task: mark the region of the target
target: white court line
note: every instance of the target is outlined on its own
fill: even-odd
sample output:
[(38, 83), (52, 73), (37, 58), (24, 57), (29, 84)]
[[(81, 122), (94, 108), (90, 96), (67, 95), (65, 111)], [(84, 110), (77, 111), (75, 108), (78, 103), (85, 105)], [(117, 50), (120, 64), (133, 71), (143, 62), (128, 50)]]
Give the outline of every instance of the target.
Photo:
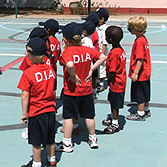
[[(15, 56), (19, 57), (17, 56), (21, 57), (26, 55), (22, 54), (6, 54), (0, 53), (0, 56), (14, 56), (17, 57)], [(167, 64), (167, 61), (151, 61), (151, 63), (158, 64)], [(130, 60), (127, 60), (127, 62), (130, 62)]]

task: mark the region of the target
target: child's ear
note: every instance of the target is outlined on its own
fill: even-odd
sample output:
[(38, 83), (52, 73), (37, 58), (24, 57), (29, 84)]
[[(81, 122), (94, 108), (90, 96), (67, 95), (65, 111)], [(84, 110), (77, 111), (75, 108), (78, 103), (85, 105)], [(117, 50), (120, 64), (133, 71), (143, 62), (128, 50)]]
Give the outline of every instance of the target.
[(25, 54), (28, 58), (28, 51), (26, 49)]

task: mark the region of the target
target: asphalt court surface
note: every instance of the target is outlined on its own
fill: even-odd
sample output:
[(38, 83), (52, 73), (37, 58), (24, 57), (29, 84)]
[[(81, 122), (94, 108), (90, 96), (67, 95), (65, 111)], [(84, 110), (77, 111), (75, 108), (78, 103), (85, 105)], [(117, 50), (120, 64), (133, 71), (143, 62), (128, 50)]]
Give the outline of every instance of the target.
[[(167, 145), (166, 147), (167, 132), (166, 128), (167, 90), (166, 85), (167, 81), (166, 77), (167, 65), (167, 55), (166, 51), (167, 47), (167, 23), (160, 23), (149, 22), (146, 35), (149, 41), (151, 54), (152, 65), (151, 88), (151, 96), (150, 107), (152, 116), (143, 122), (135, 122), (126, 120), (126, 115), (138, 107), (134, 104), (130, 103), (130, 80), (128, 77), (125, 96), (125, 103), (124, 108), (120, 110), (120, 115), (119, 119), (121, 128), (120, 132), (113, 135), (106, 135), (102, 133), (104, 126), (101, 125), (101, 121), (110, 113), (110, 107), (107, 101), (108, 87), (104, 92), (100, 93), (98, 100), (95, 100), (96, 118), (96, 131), (99, 143), (99, 150), (91, 150), (87, 143), (87, 137), (88, 133), (83, 119), (80, 120), (80, 128), (81, 132), (79, 136), (73, 136), (74, 148), (74, 153), (56, 153), (58, 161), (57, 167), (75, 167), (79, 166), (96, 167), (107, 167), (112, 166), (123, 167), (165, 167), (167, 162)], [(23, 58), (26, 44), (26, 40), (30, 31), (37, 26), (39, 21), (43, 21), (46, 19), (14, 19), (0, 18), (0, 66), (2, 73), (0, 76), (0, 149), (0, 166), (18, 167), (32, 159), (32, 153), (31, 146), (27, 144), (27, 141), (21, 137), (21, 133), (27, 125), (21, 124), (20, 120), (21, 112), (21, 100), (20, 95), (21, 91), (17, 87), (18, 83), (22, 73), (18, 68)], [(130, 55), (135, 36), (133, 36), (126, 30), (127, 22), (113, 21), (108, 21), (106, 25), (116, 25), (121, 26), (124, 32), (124, 37), (121, 43), (126, 52), (127, 58), (127, 74), (129, 69), (129, 65)], [(63, 69), (58, 64), (58, 78), (57, 101), (58, 112), (57, 115), (57, 130), (55, 142), (62, 140), (63, 134), (59, 131), (63, 121), (61, 117), (62, 109), (62, 102), (59, 98), (63, 84)], [(82, 22), (81, 18), (76, 20), (58, 20), (61, 25), (64, 25), (69, 22), (73, 21)], [(42, 152), (42, 158), (43, 166), (46, 166), (46, 152), (45, 148)], [(61, 42), (62, 38), (62, 34), (57, 34), (56, 36)]]

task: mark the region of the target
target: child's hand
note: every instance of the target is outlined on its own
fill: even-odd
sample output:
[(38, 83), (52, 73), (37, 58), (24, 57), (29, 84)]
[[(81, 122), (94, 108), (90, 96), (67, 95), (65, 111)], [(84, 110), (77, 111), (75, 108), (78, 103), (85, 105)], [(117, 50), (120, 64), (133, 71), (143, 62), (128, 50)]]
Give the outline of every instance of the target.
[(89, 83), (91, 80), (91, 76), (92, 78), (93, 71), (90, 69), (89, 73), (85, 80), (85, 81)]
[(70, 80), (76, 84), (79, 85), (81, 85), (81, 81), (79, 77), (76, 75), (74, 76), (76, 77), (71, 77), (71, 75), (68, 79), (68, 82)]
[(138, 80), (138, 74), (137, 73), (133, 73), (131, 77), (132, 81), (135, 82)]
[(28, 121), (28, 116), (22, 115), (21, 118), (21, 122), (26, 124)]

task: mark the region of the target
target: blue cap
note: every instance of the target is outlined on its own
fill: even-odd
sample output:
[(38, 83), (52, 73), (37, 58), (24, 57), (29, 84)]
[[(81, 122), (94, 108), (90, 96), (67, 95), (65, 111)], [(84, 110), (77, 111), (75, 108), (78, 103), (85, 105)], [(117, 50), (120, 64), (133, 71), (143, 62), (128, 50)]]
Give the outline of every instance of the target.
[(40, 27), (41, 26), (44, 26), (49, 29), (53, 32), (55, 33), (58, 32), (59, 28), (59, 23), (54, 19), (49, 19), (44, 22), (39, 22)]
[(34, 55), (45, 55), (43, 54), (47, 55), (47, 51), (46, 53), (47, 49), (47, 46), (44, 40), (38, 37), (34, 37), (36, 38), (31, 38), (28, 42), (26, 46), (28, 46), (33, 50), (26, 50), (29, 52)]
[(85, 30), (89, 35), (93, 34), (95, 30), (95, 26), (93, 22), (89, 21), (87, 21), (83, 23), (82, 26), (82, 30)]
[(68, 38), (69, 39), (74, 39), (72, 38), (76, 35), (80, 35), (81, 37), (82, 33), (82, 28), (81, 24), (79, 24), (75, 22), (71, 22), (71, 23), (66, 24), (63, 29), (62, 32), (64, 37)]
[(44, 39), (46, 42), (46, 40), (48, 37), (46, 30), (43, 28), (37, 27), (35, 28), (31, 31), (27, 40), (33, 38), (38, 37)]
[(83, 20), (90, 21), (94, 23), (96, 27), (97, 27), (97, 26), (99, 23), (99, 18), (96, 11), (94, 11), (90, 12), (90, 14), (85, 18), (80, 18)]
[(105, 21), (107, 21), (109, 17), (109, 13), (107, 9), (103, 8), (98, 8), (100, 9), (96, 9), (98, 10), (96, 11), (99, 17), (100, 18), (104, 17)]
[(93, 12), (89, 12), (91, 13), (87, 16), (86, 21), (90, 21), (94, 23), (96, 27), (99, 23), (99, 18), (96, 11), (91, 11)]

